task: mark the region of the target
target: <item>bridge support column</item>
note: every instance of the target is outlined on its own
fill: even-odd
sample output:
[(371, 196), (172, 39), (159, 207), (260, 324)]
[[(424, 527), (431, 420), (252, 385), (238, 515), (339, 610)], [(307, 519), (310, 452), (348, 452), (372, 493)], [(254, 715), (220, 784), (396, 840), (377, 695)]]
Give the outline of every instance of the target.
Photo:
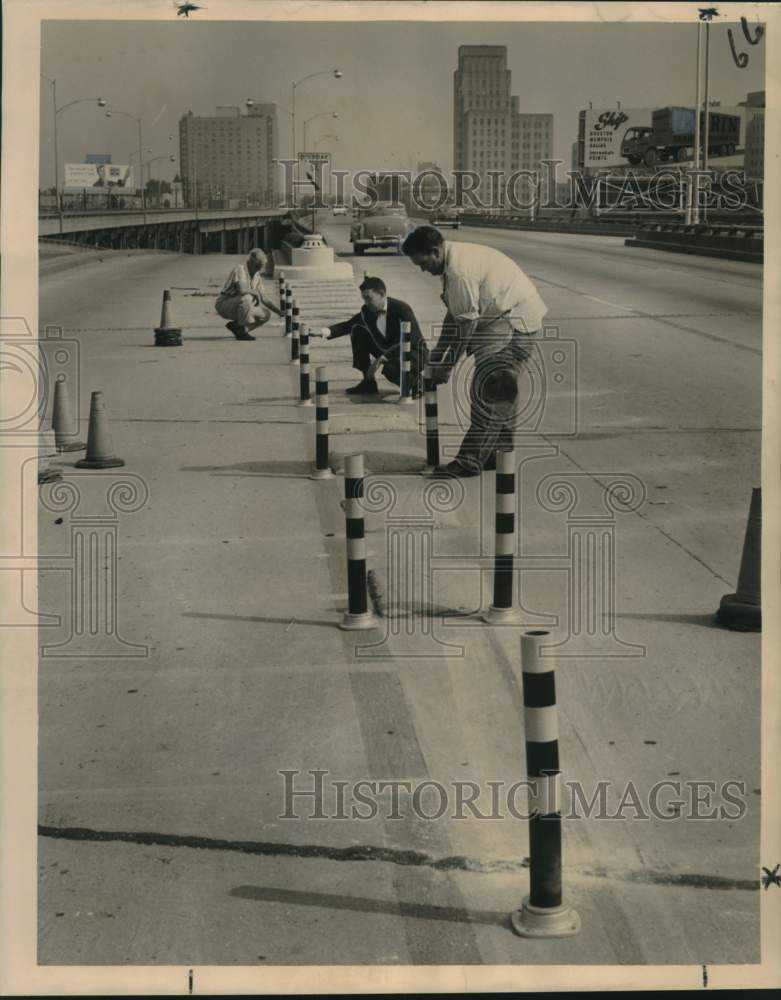
[(196, 225), (193, 230), (193, 254), (197, 255), (202, 253), (201, 246), (201, 233), (199, 227)]
[(220, 233), (220, 252), (224, 255), (227, 251), (227, 233), (224, 228)]

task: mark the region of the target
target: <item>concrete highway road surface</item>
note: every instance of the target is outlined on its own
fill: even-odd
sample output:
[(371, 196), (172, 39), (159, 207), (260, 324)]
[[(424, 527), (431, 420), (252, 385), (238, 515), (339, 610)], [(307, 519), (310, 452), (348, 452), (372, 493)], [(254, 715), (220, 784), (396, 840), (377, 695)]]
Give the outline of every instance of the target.
[[(366, 516), (367, 556), (379, 628), (365, 633), (339, 630), (347, 598), (342, 478), (313, 482), (314, 410), (296, 406), (299, 378), (279, 323), (259, 332), (256, 343), (235, 342), (212, 305), (235, 257), (112, 253), (41, 279), (40, 328), (55, 325), (81, 345), (80, 410), (84, 435), (91, 390), (102, 389), (120, 468), (91, 473), (73, 468), (80, 455), (63, 453), (52, 463), (78, 491), (78, 508), (43, 486), (38, 548), (62, 562), (41, 574), (40, 609), (63, 619), (41, 630), (39, 773), (39, 963), (84, 965), (342, 965), (743, 964), (759, 961), (760, 636), (724, 630), (713, 623), (720, 598), (735, 590), (752, 487), (760, 485), (762, 272), (759, 266), (630, 249), (620, 239), (463, 228), (444, 238), (489, 244), (509, 255), (532, 277), (546, 303), (545, 366), (523, 382), (531, 404), (517, 439), (520, 626), (486, 626), (477, 614), (491, 603), (495, 476), (490, 472), (439, 493), (418, 472), (426, 462), (420, 407), (396, 405), (397, 389), (380, 378), (381, 394), (365, 403), (343, 393), (357, 378), (346, 341), (312, 341), (312, 366), (329, 365), (332, 467), (339, 471), (347, 454), (364, 453), (373, 506)], [(528, 824), (509, 789), (526, 776), (518, 636), (534, 627), (548, 629), (555, 662), (562, 776), (564, 899), (582, 919), (579, 935), (562, 939), (519, 939), (507, 920), (529, 891)], [(357, 277), (374, 273), (414, 308), (429, 339), (444, 315), (438, 281), (391, 254), (350, 255), (347, 223), (321, 212), (321, 229)], [(469, 362), (439, 393), (442, 450), (452, 454), (460, 441)], [(78, 636), (73, 618), (93, 598), (75, 590), (70, 565), (75, 537), (86, 576), (115, 617)], [(185, 340), (181, 348), (155, 348), (153, 333), (166, 287)]]

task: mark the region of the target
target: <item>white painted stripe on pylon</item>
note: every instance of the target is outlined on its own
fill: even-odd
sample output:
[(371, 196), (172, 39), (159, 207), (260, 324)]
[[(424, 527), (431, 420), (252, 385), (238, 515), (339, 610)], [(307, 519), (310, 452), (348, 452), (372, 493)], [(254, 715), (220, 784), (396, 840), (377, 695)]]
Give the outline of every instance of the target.
[(521, 667), (523, 672), (530, 673), (543, 673), (552, 671), (555, 667), (555, 662), (553, 656), (547, 656), (543, 658), (540, 654), (540, 647), (546, 643), (550, 644), (552, 640), (548, 631), (540, 635), (531, 635), (525, 634), (521, 636)]
[(529, 742), (549, 742), (558, 738), (557, 707), (553, 706), (534, 708), (524, 707), (525, 739)]
[(515, 493), (508, 494), (504, 493), (498, 493), (496, 496), (496, 513), (516, 513), (516, 497)]
[(504, 556), (509, 555), (513, 555), (515, 547), (514, 542), (514, 533), (496, 533), (495, 550), (495, 554)]
[(365, 539), (347, 539), (347, 556), (350, 561), (361, 560), (365, 560)]
[(328, 432), (328, 421), (326, 420), (324, 421), (316, 421), (316, 431), (317, 435), (326, 435)]
[(346, 517), (352, 519), (362, 519), (364, 515), (364, 511), (361, 507), (358, 499), (353, 498), (344, 500)]

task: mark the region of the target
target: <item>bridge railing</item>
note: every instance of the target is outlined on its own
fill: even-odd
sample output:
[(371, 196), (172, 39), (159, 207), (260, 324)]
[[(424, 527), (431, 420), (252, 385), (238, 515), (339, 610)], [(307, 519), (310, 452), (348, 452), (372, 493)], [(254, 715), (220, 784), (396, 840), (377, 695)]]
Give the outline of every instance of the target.
[[(39, 192), (38, 203), (39, 217), (52, 217), (61, 214), (103, 214), (113, 212), (122, 212), (187, 209), (196, 207), (186, 202), (182, 197), (172, 193), (164, 193), (160, 195), (112, 191), (94, 191), (85, 189), (77, 192), (61, 192), (58, 200), (54, 193)], [(270, 209), (278, 208), (280, 199), (272, 193), (256, 193), (252, 192), (230, 197), (210, 197), (206, 195), (199, 199), (198, 210)]]

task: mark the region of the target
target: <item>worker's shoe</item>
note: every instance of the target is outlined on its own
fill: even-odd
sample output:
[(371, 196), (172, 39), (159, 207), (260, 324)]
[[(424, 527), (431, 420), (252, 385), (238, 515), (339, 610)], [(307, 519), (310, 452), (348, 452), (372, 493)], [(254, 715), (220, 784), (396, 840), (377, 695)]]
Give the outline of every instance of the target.
[(233, 321), (226, 324), (227, 329), (234, 335), (237, 340), (248, 341), (246, 340), (254, 341), (256, 338), (247, 331), (246, 328)]
[(433, 478), (466, 478), (479, 476), (482, 470), (476, 463), (464, 463), (456, 459), (444, 465), (437, 466), (432, 474)]
[(378, 387), (375, 379), (363, 379), (361, 382), (354, 386), (346, 389), (346, 394), (357, 395), (373, 395), (378, 394)]

